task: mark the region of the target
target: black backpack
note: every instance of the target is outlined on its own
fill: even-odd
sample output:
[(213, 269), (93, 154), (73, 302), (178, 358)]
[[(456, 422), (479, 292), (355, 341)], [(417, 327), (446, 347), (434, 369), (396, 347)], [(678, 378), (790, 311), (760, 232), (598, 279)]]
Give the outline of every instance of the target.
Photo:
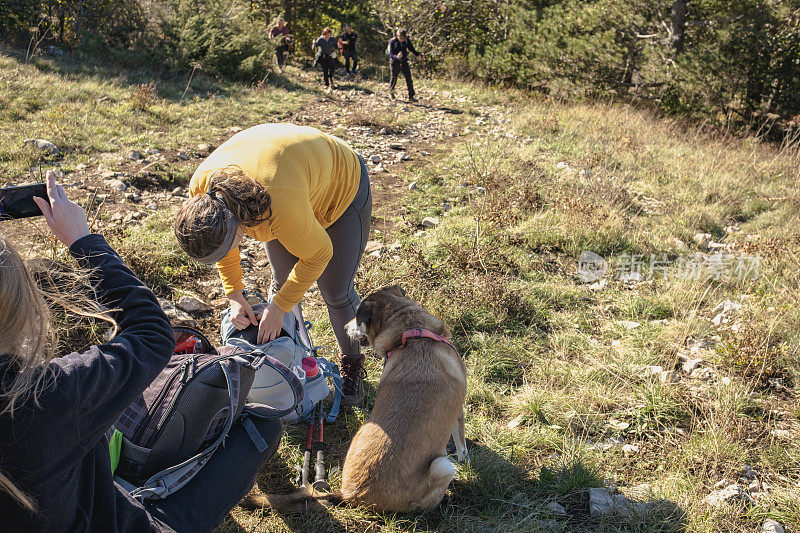
[[(199, 331), (177, 326), (174, 330), (176, 343), (176, 353), (155, 381), (123, 413), (112, 428), (122, 433), (122, 441), (116, 474), (118, 482), (134, 496), (141, 499), (162, 499), (185, 485), (211, 457), (236, 421), (241, 421), (256, 446), (262, 451), (267, 447), (248, 417), (279, 418), (294, 410), (303, 397), (303, 388), (295, 374), (279, 361), (260, 351), (249, 352), (233, 346), (224, 346), (217, 351)], [(256, 404), (245, 406), (245, 401), (257, 370), (267, 368), (289, 384), (294, 398), (286, 398), (286, 405), (270, 406)]]

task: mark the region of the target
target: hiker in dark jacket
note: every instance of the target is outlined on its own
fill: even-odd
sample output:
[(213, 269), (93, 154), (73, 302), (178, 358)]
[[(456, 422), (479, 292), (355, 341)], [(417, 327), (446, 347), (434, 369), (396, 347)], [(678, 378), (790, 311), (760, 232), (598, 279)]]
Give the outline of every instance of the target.
[(315, 64), (321, 65), (323, 72), (323, 76), (326, 89), (329, 92), (335, 88), (334, 83), (334, 73), (338, 62), (337, 57), (338, 43), (337, 39), (333, 37), (331, 28), (325, 27), (322, 32), (322, 34), (313, 44), (313, 48), (316, 49)]
[(225, 444), (187, 485), (163, 500), (136, 501), (113, 481), (107, 431), (122, 413), (160, 373), (174, 352), (173, 331), (154, 294), (133, 274), (101, 236), (89, 233), (84, 210), (67, 198), (63, 188), (56, 184), (52, 173), (47, 172), (49, 207), (43, 199), (35, 199), (52, 231), (89, 274), (97, 297), (117, 326), (119, 332), (106, 344), (90, 347), (87, 351), (56, 357), (57, 339), (53, 338), (48, 304), (25, 264), (9, 242), (0, 238), (0, 439), (0, 530), (18, 532), (133, 532), (212, 531), (252, 487), (258, 471), (277, 448), (281, 430), (280, 422), (270, 421), (257, 427), (270, 445), (267, 451), (259, 453), (239, 423), (233, 427)]
[(409, 101), (413, 102), (417, 102), (415, 95), (411, 73), (408, 61), (408, 53), (411, 52), (418, 56), (425, 57), (416, 50), (408, 37), (406, 29), (399, 29), (396, 34), (389, 42), (388, 47), (388, 51), (390, 59), (390, 99), (395, 100), (395, 86), (400, 72), (402, 72), (405, 78), (407, 86)]
[(275, 47), (276, 58), (279, 68), (283, 73), (289, 51), (289, 45), (291, 41), (291, 37), (290, 32), (283, 18), (279, 18), (275, 26), (270, 29), (269, 36), (270, 40), (277, 41)]
[[(358, 60), (357, 53), (357, 41), (358, 37), (357, 33), (353, 31), (351, 25), (347, 23), (345, 30), (339, 38), (339, 43), (345, 62), (345, 68), (347, 75), (356, 74)], [(352, 58), (352, 72), (350, 68), (350, 62)]]

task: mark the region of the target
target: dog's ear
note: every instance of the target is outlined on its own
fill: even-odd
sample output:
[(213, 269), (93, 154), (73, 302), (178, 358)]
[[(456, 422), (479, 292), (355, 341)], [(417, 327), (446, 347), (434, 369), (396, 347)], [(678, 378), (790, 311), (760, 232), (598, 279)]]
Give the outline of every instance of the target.
[(394, 285), (388, 286), (384, 288), (385, 291), (391, 294), (402, 297), (405, 297), (406, 295), (405, 291), (402, 289), (400, 285), (396, 284)]
[(373, 311), (375, 306), (375, 303), (371, 301), (362, 301), (357, 310), (356, 317), (356, 323), (359, 327), (363, 324), (365, 328), (368, 328), (372, 320)]

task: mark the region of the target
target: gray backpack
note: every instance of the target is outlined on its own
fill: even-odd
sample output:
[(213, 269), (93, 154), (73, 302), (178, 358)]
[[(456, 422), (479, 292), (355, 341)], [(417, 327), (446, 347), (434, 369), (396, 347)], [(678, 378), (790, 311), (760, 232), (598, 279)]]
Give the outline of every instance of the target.
[[(295, 374), (279, 361), (260, 351), (248, 352), (235, 346), (224, 346), (218, 351), (198, 332), (189, 328), (175, 328), (176, 343), (191, 353), (176, 353), (156, 380), (123, 413), (112, 428), (122, 433), (122, 441), (115, 479), (133, 496), (142, 500), (164, 498), (186, 484), (208, 461), (222, 442), (235, 422), (240, 421), (260, 452), (268, 447), (248, 417), (279, 418), (293, 411), (303, 398), (303, 388)], [(244, 405), (257, 371), (271, 372), (277, 380), (285, 381), (291, 393), (284, 398), (283, 405)]]

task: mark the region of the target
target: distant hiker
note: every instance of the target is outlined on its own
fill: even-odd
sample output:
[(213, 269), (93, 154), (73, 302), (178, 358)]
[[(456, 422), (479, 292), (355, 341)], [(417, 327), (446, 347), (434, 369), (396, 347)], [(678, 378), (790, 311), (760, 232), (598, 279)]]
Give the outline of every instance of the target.
[(408, 37), (406, 29), (399, 29), (396, 34), (389, 42), (387, 50), (390, 60), (390, 70), (391, 74), (390, 83), (390, 99), (395, 100), (395, 86), (400, 72), (402, 72), (406, 81), (408, 91), (409, 101), (414, 102), (418, 101), (415, 97), (415, 93), (410, 69), (408, 61), (408, 53), (411, 52), (418, 56), (425, 57), (416, 50)]
[(280, 39), (275, 48), (276, 59), (280, 70), (283, 73), (289, 52), (289, 45), (291, 41), (291, 37), (290, 32), (283, 18), (279, 18), (276, 25), (270, 29), (269, 34), (270, 40)]
[(315, 64), (321, 65), (323, 72), (323, 76), (326, 89), (329, 92), (335, 88), (334, 81), (334, 72), (338, 63), (337, 58), (338, 43), (337, 39), (332, 36), (332, 31), (330, 27), (324, 27), (322, 34), (313, 44), (313, 48), (316, 49)]
[[(55, 237), (65, 245), (87, 274), (87, 294), (74, 291), (79, 278), (66, 272), (40, 276), (47, 284), (46, 293), (34, 280), (31, 272), (11, 243), (0, 236), (0, 518), (0, 530), (11, 532), (173, 532), (178, 531), (211, 532), (253, 487), (257, 473), (276, 450), (282, 434), (280, 421), (252, 419), (266, 442), (262, 452), (255, 448), (242, 424), (234, 424), (226, 440), (197, 475), (175, 493), (163, 499), (142, 502), (132, 497), (114, 481), (107, 432), (128, 406), (152, 383), (170, 360), (175, 345), (172, 327), (153, 293), (132, 272), (101, 235), (90, 234), (84, 210), (68, 199), (64, 190), (47, 171), (47, 190), (50, 206), (42, 199), (35, 199)], [(71, 313), (114, 320), (116, 335), (106, 343), (88, 347), (85, 351), (58, 356), (59, 343), (55, 326), (61, 319), (51, 315), (50, 304)]]
[[(351, 25), (347, 23), (345, 30), (339, 38), (339, 42), (345, 62), (345, 67), (347, 75), (356, 74), (358, 60), (357, 55), (357, 33), (353, 31)], [(352, 73), (350, 69), (350, 62), (352, 58)]]

